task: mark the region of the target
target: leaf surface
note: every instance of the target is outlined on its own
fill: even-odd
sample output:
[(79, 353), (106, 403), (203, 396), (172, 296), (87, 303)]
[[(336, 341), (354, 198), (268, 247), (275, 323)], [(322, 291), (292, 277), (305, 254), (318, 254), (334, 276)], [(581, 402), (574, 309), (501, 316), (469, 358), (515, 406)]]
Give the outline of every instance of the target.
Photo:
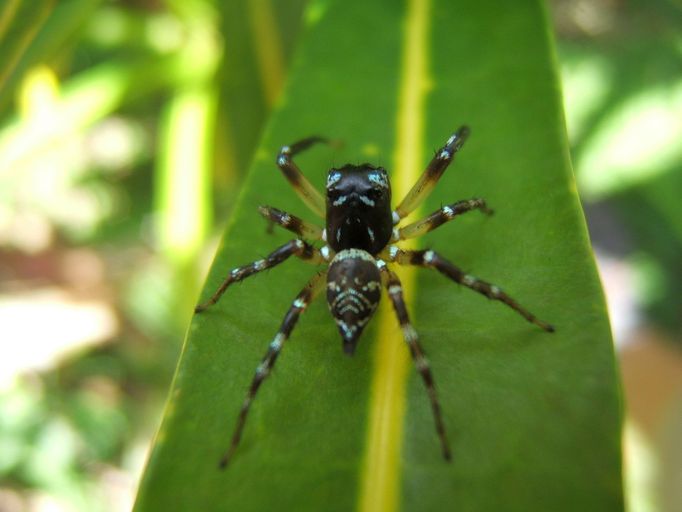
[[(165, 413), (137, 499), (136, 510), (444, 510), (623, 510), (620, 467), (620, 406), (608, 320), (569, 161), (551, 38), (546, 14), (537, 0), (523, 0), (504, 11), (497, 2), (349, 2), (315, 1), (308, 7), (306, 30), (282, 100), (263, 137), (201, 297), (208, 297), (232, 268), (260, 258), (291, 237), (279, 230), (268, 236), (256, 206), (266, 203), (314, 221), (273, 164), (278, 147), (314, 133), (344, 139), (343, 149), (314, 148), (296, 160), (313, 183), (322, 189), (328, 167), (370, 161), (393, 171), (394, 192), (399, 196), (458, 125), (467, 123), (473, 134), (420, 211), (422, 215), (460, 199), (483, 196), (497, 213), (489, 219), (472, 212), (423, 237), (418, 244), (436, 250), (471, 273), (499, 285), (534, 313), (557, 326), (556, 334), (546, 334), (508, 309), (427, 270), (403, 272), (412, 318), (430, 359), (452, 445), (453, 461), (448, 465), (441, 456), (427, 397), (384, 296), (382, 310), (366, 330), (354, 358), (343, 356), (340, 339), (323, 300), (313, 303), (299, 323), (253, 405), (240, 447), (226, 472), (217, 469), (253, 373), (295, 295), (316, 270), (296, 260), (232, 287), (214, 308), (193, 318)], [(385, 436), (372, 435), (386, 410), (392, 410)]]

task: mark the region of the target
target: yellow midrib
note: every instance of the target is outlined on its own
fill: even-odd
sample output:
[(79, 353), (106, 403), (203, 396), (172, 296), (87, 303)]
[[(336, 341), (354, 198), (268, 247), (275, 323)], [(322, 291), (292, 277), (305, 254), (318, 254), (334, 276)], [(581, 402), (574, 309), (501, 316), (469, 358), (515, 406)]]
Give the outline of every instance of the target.
[(251, 0), (246, 2), (251, 30), (252, 39), (256, 56), (256, 62), (258, 70), (266, 104), (270, 108), (272, 108), (280, 94), (284, 80), (284, 58), (282, 54), (281, 38), (272, 5), (270, 0)]
[[(375, 368), (371, 385), (367, 451), (362, 473), (359, 509), (363, 512), (380, 512), (397, 510), (399, 498), (403, 433), (406, 402), (406, 386), (410, 368), (409, 350), (405, 345), (395, 314), (389, 305), (384, 304), (379, 313), (379, 330), (374, 362)], [(394, 171), (392, 181), (394, 198), (401, 199), (409, 190), (419, 176), (421, 163), (423, 130), (423, 99), (427, 81), (427, 40), (430, 0), (409, 0), (406, 19), (397, 115), (397, 143), (394, 155)], [(413, 296), (415, 272), (413, 268), (394, 268), (402, 281), (405, 301), (409, 304)]]

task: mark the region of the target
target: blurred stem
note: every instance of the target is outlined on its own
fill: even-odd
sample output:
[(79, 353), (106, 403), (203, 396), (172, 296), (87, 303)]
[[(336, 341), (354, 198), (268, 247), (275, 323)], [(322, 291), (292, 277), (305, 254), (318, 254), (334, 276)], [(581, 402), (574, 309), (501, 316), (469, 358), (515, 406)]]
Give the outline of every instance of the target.
[(194, 0), (190, 2), (170, 1), (187, 30), (185, 42), (178, 56), (179, 75), (184, 78), (165, 107), (160, 124), (160, 140), (155, 181), (156, 215), (156, 228), (159, 252), (169, 265), (175, 278), (172, 311), (180, 326), (186, 325), (198, 292), (199, 281), (197, 261), (210, 227), (212, 207), (211, 180), (213, 164), (215, 128), (218, 98), (214, 77), (221, 55), (220, 40), (215, 28), (216, 16), (210, 4), (202, 0)]
[(272, 109), (280, 93), (284, 79), (284, 69), (281, 40), (271, 0), (253, 0), (247, 3), (248, 16), (260, 78), (265, 96), (265, 103)]
[(196, 263), (210, 226), (212, 206), (210, 189), (217, 93), (211, 86), (198, 85), (179, 90), (166, 106), (161, 125), (161, 136), (159, 161), (156, 178), (157, 216), (157, 233), (160, 252), (173, 268), (173, 274), (179, 279), (176, 304), (178, 312), (190, 311), (198, 289), (198, 279)]

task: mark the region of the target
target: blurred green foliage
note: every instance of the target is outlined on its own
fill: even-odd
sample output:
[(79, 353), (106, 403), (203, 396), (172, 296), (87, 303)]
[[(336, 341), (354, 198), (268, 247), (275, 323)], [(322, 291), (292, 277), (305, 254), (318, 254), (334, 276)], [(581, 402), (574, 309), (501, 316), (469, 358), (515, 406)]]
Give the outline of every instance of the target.
[[(245, 169), (249, 166), (266, 118), (277, 100), (301, 26), (305, 0), (191, 0), (5, 0), (0, 3), (0, 296), (2, 304), (35, 288), (59, 287), (80, 300), (94, 297), (114, 312), (119, 328), (102, 344), (71, 350), (40, 368), (29, 368), (0, 384), (0, 491), (11, 490), (26, 503), (29, 495), (47, 493), (75, 508), (95, 512), (113, 507), (111, 479), (116, 470), (139, 471), (149, 437), (156, 427), (200, 277), (215, 244), (215, 235), (229, 216)], [(588, 217), (605, 213), (616, 225), (591, 223), (597, 247), (633, 262), (640, 271), (640, 299), (652, 316), (679, 336), (682, 305), (679, 255), (682, 251), (682, 163), (679, 152), (682, 33), (679, 2), (672, 0), (631, 0), (627, 2), (556, 0), (554, 4), (568, 101), (573, 155)], [(181, 173), (167, 157), (182, 136), (185, 118), (201, 127), (198, 151), (189, 157), (191, 172)], [(64, 263), (84, 255), (103, 269), (95, 291), (71, 279)], [(622, 128), (643, 138), (626, 139), (626, 145), (663, 149), (640, 153), (631, 166), (609, 160), (605, 147), (620, 145), (618, 135)], [(192, 203), (201, 207), (178, 234), (172, 231), (185, 211), (176, 204), (178, 186), (193, 189)], [(6, 364), (21, 347), (10, 332), (0, 343), (0, 360)], [(650, 144), (652, 133), (661, 145)], [(197, 181), (182, 181), (192, 173)], [(664, 112), (651, 120), (651, 111)]]
[(593, 238), (598, 248), (633, 265), (639, 274), (636, 293), (639, 303), (651, 319), (674, 334), (673, 339), (682, 339), (682, 295), (678, 292), (682, 286), (682, 202), (679, 195), (682, 190), (682, 85), (682, 14), (679, 2), (632, 0), (615, 9), (608, 9), (607, 2), (595, 2), (592, 8), (592, 24), (585, 22), (585, 12), (555, 9), (564, 32), (558, 48), (564, 73), (572, 157), (575, 163), (578, 182), (592, 225)]
[[(0, 222), (4, 285), (1, 291), (10, 303), (15, 294), (55, 286), (77, 300), (96, 300), (113, 312), (119, 327), (104, 344), (56, 355), (41, 373), (17, 366), (1, 384), (0, 403), (0, 487), (28, 506), (31, 496), (49, 496), (60, 506), (92, 511), (107, 510), (132, 498), (135, 482), (126, 483), (122, 498), (115, 484), (119, 467), (131, 473), (139, 470), (175, 365), (183, 332), (205, 264), (215, 208), (222, 223), (231, 207), (240, 178), (281, 86), (298, 31), (303, 1), (278, 2), (144, 1), (73, 0), (28, 2), (11, 0), (0, 4)], [(86, 265), (75, 269), (75, 282), (64, 269), (70, 260), (96, 263), (101, 270), (96, 289), (83, 285)], [(254, 35), (254, 27), (262, 28), (260, 18), (269, 21), (269, 48)], [(272, 49), (276, 50), (276, 77), (262, 73)], [(19, 348), (4, 345), (5, 361), (19, 360)], [(18, 342), (22, 333), (8, 333)]]

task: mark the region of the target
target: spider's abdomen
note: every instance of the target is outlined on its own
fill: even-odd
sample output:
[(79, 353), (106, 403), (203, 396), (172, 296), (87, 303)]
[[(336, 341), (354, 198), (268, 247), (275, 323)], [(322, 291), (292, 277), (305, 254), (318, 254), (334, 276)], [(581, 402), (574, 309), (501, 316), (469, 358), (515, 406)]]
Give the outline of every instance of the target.
[(327, 299), (330, 311), (334, 317), (343, 340), (343, 349), (347, 354), (352, 355), (355, 349), (359, 337), (375, 311), (381, 296), (381, 282), (380, 273), (375, 260), (368, 252), (357, 249), (347, 249), (338, 253), (332, 261), (329, 268), (327, 280)]

